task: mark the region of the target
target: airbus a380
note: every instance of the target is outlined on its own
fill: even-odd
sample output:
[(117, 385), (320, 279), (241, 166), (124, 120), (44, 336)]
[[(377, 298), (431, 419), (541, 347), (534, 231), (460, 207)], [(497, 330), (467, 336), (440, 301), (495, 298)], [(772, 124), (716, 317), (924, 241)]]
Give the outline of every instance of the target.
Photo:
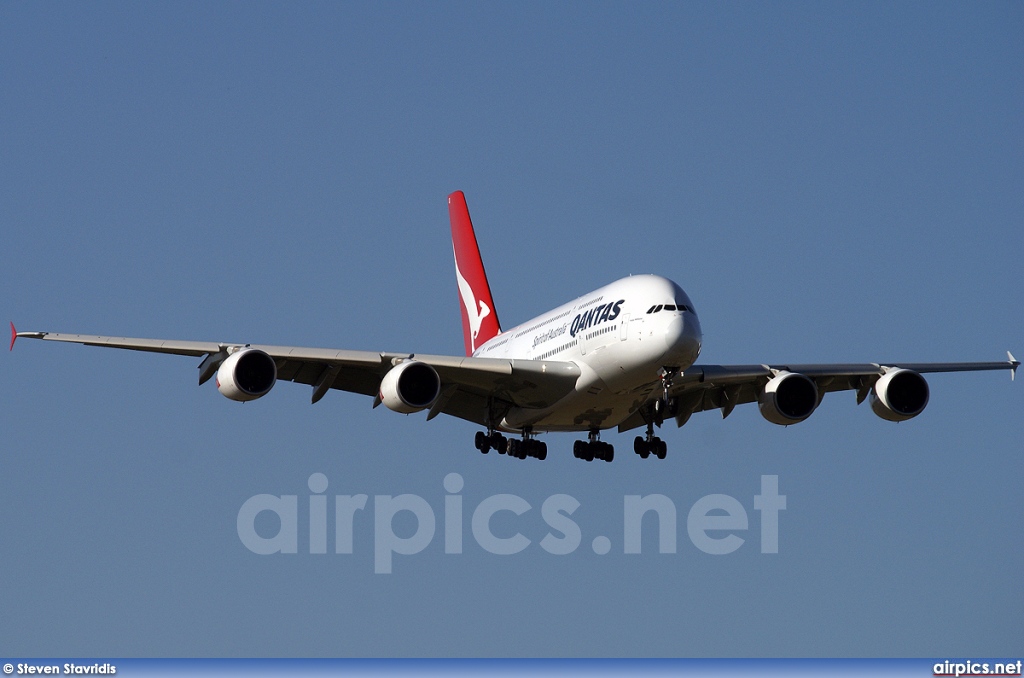
[(929, 389), (922, 373), (1010, 369), (1012, 377), (1019, 364), (1009, 352), (1002, 362), (742, 365), (696, 365), (702, 342), (701, 327), (692, 301), (677, 283), (655, 275), (636, 275), (618, 280), (504, 332), (501, 328), (463, 193), (457, 191), (447, 197), (461, 306), (466, 356), (447, 356), (207, 342), (123, 338), (38, 332), (17, 332), (11, 323), (11, 350), (17, 337), (200, 357), (199, 384), (216, 376), (217, 389), (230, 400), (249, 401), (265, 396), (279, 379), (310, 385), (314, 404), (333, 388), (367, 395), (394, 411), (407, 414), (426, 410), (428, 421), (441, 413), (465, 419), (486, 429), (476, 433), (475, 447), (485, 454), (492, 449), (512, 457), (546, 459), (547, 445), (536, 437), (541, 432), (585, 432), (588, 439), (574, 441), (574, 456), (587, 461), (613, 459), (613, 445), (599, 439), (601, 432), (616, 427), (620, 433), (645, 426), (647, 434), (634, 438), (634, 452), (641, 457), (666, 457), (666, 443), (654, 434), (666, 419), (682, 426), (694, 412), (717, 409), (727, 418), (736, 405), (757, 402), (763, 418), (777, 425), (791, 425), (809, 418), (829, 391), (856, 390), (858, 404), (869, 398), (875, 415), (895, 423), (920, 415), (929, 401)]

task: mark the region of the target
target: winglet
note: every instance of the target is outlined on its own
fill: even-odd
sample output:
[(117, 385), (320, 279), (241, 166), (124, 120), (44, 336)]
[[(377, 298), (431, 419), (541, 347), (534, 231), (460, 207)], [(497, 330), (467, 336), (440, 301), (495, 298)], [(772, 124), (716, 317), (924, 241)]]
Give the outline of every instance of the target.
[(1017, 368), (1020, 364), (1020, 362), (1016, 360), (1010, 351), (1007, 352), (1008, 359), (1010, 363), (1011, 375), (1011, 381), (1015, 380), (1015, 373)]
[(13, 347), (17, 336), (17, 332), (13, 323), (14, 322), (10, 322), (11, 335), (9, 351), (13, 351)]

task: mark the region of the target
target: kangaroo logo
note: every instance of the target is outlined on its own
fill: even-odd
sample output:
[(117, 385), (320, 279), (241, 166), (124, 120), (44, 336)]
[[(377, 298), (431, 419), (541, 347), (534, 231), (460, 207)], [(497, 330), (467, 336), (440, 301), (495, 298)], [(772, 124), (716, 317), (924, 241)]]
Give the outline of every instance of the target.
[(462, 302), (467, 314), (470, 323), (472, 349), (475, 350), (476, 346), (476, 339), (479, 333), (483, 319), (491, 313), (491, 310), (485, 302), (477, 300), (471, 285), (463, 276), (458, 267), (458, 262), (456, 258), (456, 273), (458, 285)]

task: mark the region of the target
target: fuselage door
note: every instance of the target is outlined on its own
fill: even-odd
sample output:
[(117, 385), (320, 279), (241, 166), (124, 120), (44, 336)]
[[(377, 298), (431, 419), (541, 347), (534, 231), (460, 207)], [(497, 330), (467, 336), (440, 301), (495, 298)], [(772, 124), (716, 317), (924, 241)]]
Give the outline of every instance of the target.
[(644, 332), (644, 316), (639, 316), (635, 318), (631, 318), (630, 322), (630, 326), (628, 330), (628, 336), (631, 336), (634, 340), (641, 341), (643, 340)]

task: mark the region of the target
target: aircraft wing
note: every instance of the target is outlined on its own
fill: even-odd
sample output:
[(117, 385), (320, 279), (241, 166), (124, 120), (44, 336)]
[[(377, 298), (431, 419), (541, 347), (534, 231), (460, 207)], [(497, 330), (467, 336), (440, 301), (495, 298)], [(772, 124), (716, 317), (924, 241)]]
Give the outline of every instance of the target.
[[(813, 380), (821, 399), (826, 393), (847, 390), (856, 391), (858, 405), (866, 398), (876, 381), (891, 369), (900, 368), (922, 373), (1000, 370), (1009, 369), (1012, 377), (1020, 363), (1008, 352), (1006, 361), (994, 362), (920, 363), (891, 362), (858, 364), (701, 365), (694, 365), (673, 379), (668, 394), (671, 400), (669, 416), (675, 417), (678, 426), (682, 426), (694, 412), (719, 409), (726, 418), (737, 405), (757, 401), (769, 380), (782, 371), (805, 375)], [(623, 431), (645, 424), (642, 417), (634, 415), (620, 425), (618, 430)]]
[(398, 363), (412, 359), (428, 364), (434, 368), (441, 380), (441, 394), (428, 414), (428, 419), (444, 413), (487, 426), (488, 412), (500, 414), (512, 406), (545, 407), (553, 404), (572, 391), (580, 374), (578, 366), (571, 362), (481, 358), (247, 344), (116, 337), (42, 332), (17, 332), (11, 324), (11, 349), (16, 338), (20, 337), (104, 347), (205, 358), (199, 365), (199, 384), (204, 383), (214, 375), (221, 362), (233, 351), (244, 347), (258, 349), (272, 357), (277, 364), (277, 379), (313, 386), (312, 402), (317, 402), (330, 388), (377, 397), (382, 378)]

